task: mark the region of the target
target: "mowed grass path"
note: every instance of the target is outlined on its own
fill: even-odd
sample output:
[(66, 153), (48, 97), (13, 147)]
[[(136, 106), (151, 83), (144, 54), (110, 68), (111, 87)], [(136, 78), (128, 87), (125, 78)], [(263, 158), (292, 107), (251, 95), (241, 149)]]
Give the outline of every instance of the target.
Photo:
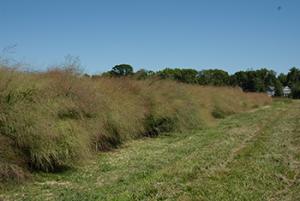
[(232, 116), (220, 121), (217, 126), (187, 133), (173, 133), (168, 136), (163, 136), (156, 138), (149, 138), (133, 141), (114, 151), (100, 154), (83, 166), (60, 173), (47, 174), (43, 173), (36, 173), (31, 182), (15, 187), (10, 187), (0, 193), (0, 200), (67, 201), (73, 201), (138, 200), (209, 200), (213, 201), (272, 200), (277, 201), (289, 200), (293, 201), (300, 200), (300, 101), (295, 101), (288, 103), (276, 101), (271, 106)]

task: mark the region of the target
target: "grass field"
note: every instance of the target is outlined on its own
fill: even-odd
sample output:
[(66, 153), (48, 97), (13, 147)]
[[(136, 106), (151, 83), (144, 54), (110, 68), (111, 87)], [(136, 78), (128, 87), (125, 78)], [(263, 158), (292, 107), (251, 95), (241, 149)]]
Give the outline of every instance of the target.
[(89, 161), (87, 165), (56, 173), (35, 173), (29, 182), (17, 186), (8, 186), (0, 191), (0, 200), (44, 201), (49, 200), (57, 201), (112, 200), (206, 200), (216, 201), (220, 200), (224, 201), (243, 200), (287, 200), (296, 201), (300, 199), (300, 101), (289, 102), (275, 101), (271, 106), (267, 106), (244, 113), (233, 115), (222, 120), (215, 126), (184, 133), (173, 133), (168, 136), (162, 136), (131, 141), (125, 144), (119, 149), (109, 152), (101, 153)]
[(129, 141), (140, 138), (157, 136), (163, 133), (186, 132), (192, 129), (203, 128), (215, 124), (218, 119), (234, 114), (271, 104), (271, 98), (262, 93), (244, 93), (240, 88), (204, 86), (180, 83), (169, 80), (150, 79), (144, 80), (136, 80), (128, 78), (93, 78), (84, 76), (72, 68), (55, 68), (45, 72), (25, 72), (8, 68), (2, 68), (0, 63), (0, 184), (12, 181), (19, 182), (27, 180), (33, 171), (55, 172), (67, 167), (72, 168), (80, 164), (85, 164), (86, 160), (101, 152), (117, 148)]

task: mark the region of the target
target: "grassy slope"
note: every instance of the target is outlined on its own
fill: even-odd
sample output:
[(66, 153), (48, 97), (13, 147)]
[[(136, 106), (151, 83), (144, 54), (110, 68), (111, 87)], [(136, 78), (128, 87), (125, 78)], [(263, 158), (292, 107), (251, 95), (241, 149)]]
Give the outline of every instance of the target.
[(0, 63), (0, 184), (9, 181), (21, 182), (30, 177), (30, 170), (56, 171), (63, 168), (75, 166), (79, 163), (84, 163), (87, 158), (91, 157), (96, 153), (118, 147), (127, 141), (146, 136), (156, 136), (163, 132), (184, 132), (191, 129), (202, 128), (214, 123), (216, 119), (262, 106), (270, 104), (271, 100), (266, 94), (250, 93), (243, 93), (240, 88), (220, 87), (214, 87), (184, 84), (166, 80), (134, 80), (126, 78), (99, 78), (95, 79), (78, 75), (76, 71), (69, 68), (59, 69), (53, 69), (47, 72), (39, 73), (15, 71), (9, 68), (2, 68)]
[(86, 166), (62, 173), (51, 174), (41, 173), (34, 174), (34, 182), (22, 186), (9, 188), (0, 195), (5, 200), (53, 200), (57, 201), (82, 200), (214, 200), (300, 200), (300, 148), (300, 102), (289, 103), (275, 102), (272, 106), (246, 113), (231, 116), (221, 121), (218, 126), (188, 133), (172, 134), (172, 137), (162, 136), (155, 138), (138, 140), (127, 143), (123, 148), (110, 152), (100, 154)]

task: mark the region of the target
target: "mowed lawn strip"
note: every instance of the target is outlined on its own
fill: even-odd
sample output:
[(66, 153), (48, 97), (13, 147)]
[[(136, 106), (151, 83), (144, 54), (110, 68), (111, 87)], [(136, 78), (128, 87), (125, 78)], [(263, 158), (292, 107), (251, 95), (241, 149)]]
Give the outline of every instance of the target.
[(17, 187), (9, 188), (1, 193), (0, 199), (9, 200), (54, 200), (58, 201), (81, 200), (225, 200), (299, 200), (299, 148), (300, 144), (299, 135), (300, 102), (295, 101), (291, 103), (275, 102), (272, 106), (241, 114), (231, 116), (221, 121), (217, 126), (187, 133), (174, 133), (170, 135), (133, 141), (114, 151), (101, 154), (87, 164), (76, 169), (58, 173), (47, 174), (38, 173), (34, 175), (33, 181)]

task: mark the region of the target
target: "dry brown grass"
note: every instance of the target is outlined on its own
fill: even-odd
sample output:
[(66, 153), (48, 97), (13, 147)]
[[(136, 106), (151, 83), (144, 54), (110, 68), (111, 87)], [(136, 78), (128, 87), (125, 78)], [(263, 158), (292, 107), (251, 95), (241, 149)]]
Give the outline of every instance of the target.
[(126, 79), (102, 78), (94, 79), (78, 76), (75, 71), (56, 69), (43, 73), (25, 73), (1, 68), (0, 73), (0, 137), (6, 138), (12, 143), (4, 143), (0, 139), (0, 147), (17, 153), (13, 161), (22, 161), (22, 163), (16, 163), (9, 159), (8, 154), (0, 154), (2, 160), (12, 167), (17, 167), (21, 170), (28, 167), (48, 171), (56, 170), (61, 167), (71, 166), (75, 163), (91, 155), (92, 152), (114, 148), (120, 145), (123, 141), (147, 135), (151, 136), (168, 131), (182, 131), (208, 125), (215, 122), (214, 111), (223, 115), (227, 115), (244, 111), (270, 103), (271, 99), (264, 94), (244, 93), (238, 88), (222, 87), (205, 87), (197, 85), (191, 85), (164, 80), (151, 80), (141, 81)]

